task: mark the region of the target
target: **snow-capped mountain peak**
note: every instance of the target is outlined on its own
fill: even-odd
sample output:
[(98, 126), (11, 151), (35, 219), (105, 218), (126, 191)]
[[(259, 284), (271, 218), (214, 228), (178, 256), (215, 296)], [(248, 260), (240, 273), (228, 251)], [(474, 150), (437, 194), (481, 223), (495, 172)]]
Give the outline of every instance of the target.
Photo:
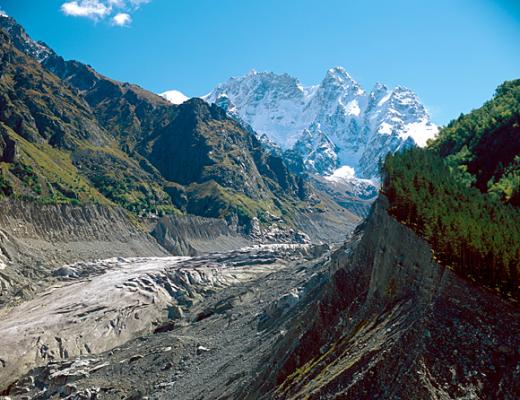
[(346, 70), (342, 67), (337, 66), (328, 70), (322, 84), (325, 84), (332, 81), (336, 82), (340, 85), (344, 86), (354, 86), (358, 85), (357, 83)]
[(398, 86), (391, 91), (385, 88), (381, 85), (375, 89), (370, 98), (377, 103), (371, 114), (371, 124), (377, 128), (376, 130), (378, 134), (396, 135), (403, 140), (410, 138), (419, 146), (424, 146), (427, 140), (435, 135), (437, 131), (437, 127), (431, 122), (427, 111), (415, 93), (406, 87)]
[(414, 92), (402, 86), (391, 89), (378, 82), (368, 95), (361, 85), (342, 67), (335, 67), (328, 70), (321, 84), (305, 87), (295, 78), (287, 74), (251, 71), (245, 76), (232, 78), (218, 86), (203, 98), (208, 102), (222, 104), (230, 115), (251, 126), (259, 136), (264, 135), (284, 150), (292, 149), (301, 156), (309, 171), (331, 176), (338, 167), (349, 166), (360, 177), (369, 178), (377, 175), (379, 161), (388, 153), (413, 145), (424, 145), (427, 139), (435, 135), (438, 129), (430, 120), (428, 113)]
[[(320, 104), (321, 106), (326, 105), (324, 109), (328, 113), (333, 112), (335, 107), (339, 104), (352, 111), (352, 106), (347, 106), (352, 100), (356, 100), (365, 95), (364, 91), (360, 85), (352, 78), (344, 68), (340, 67), (336, 67), (328, 70), (323, 80), (316, 91), (314, 102)], [(357, 114), (356, 110), (350, 114)]]
[(188, 97), (181, 92), (177, 90), (171, 90), (158, 94), (162, 97), (169, 101), (170, 103), (178, 105), (183, 103), (188, 100), (189, 100), (189, 97)]

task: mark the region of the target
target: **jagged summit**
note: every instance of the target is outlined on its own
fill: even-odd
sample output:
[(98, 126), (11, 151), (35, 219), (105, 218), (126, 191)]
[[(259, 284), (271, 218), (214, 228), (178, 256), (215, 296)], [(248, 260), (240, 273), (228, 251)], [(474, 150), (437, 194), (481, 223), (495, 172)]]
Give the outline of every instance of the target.
[(336, 67), (331, 68), (327, 71), (327, 75), (333, 76), (337, 76), (343, 79), (353, 81), (353, 79), (351, 76), (344, 67), (340, 66), (336, 66)]
[(406, 87), (400, 86), (390, 89), (382, 83), (377, 83), (369, 93), (341, 66), (328, 69), (321, 84), (304, 87), (298, 79), (287, 74), (252, 71), (241, 77), (234, 77), (219, 85), (202, 99), (217, 104), (224, 103), (229, 114), (252, 127), (259, 136), (264, 136), (285, 150), (294, 149), (303, 159), (308, 171), (330, 176), (337, 168), (346, 165), (355, 169), (357, 176), (367, 178), (377, 176), (379, 160), (387, 154), (412, 145), (424, 146), (427, 140), (436, 134), (437, 126), (431, 122), (428, 113), (415, 93)]
[(338, 89), (341, 88), (345, 90), (353, 90), (360, 94), (365, 93), (361, 87), (343, 67), (335, 67), (328, 70), (320, 86), (325, 87), (336, 86)]

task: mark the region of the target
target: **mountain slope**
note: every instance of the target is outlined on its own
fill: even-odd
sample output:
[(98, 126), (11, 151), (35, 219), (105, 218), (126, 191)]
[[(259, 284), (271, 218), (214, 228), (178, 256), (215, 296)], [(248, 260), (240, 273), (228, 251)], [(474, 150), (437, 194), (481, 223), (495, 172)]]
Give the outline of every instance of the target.
[(416, 231), (431, 244), (440, 262), (456, 271), (463, 276), (495, 290), (505, 296), (510, 295), (519, 301), (520, 253), (520, 210), (518, 206), (520, 187), (520, 132), (519, 128), (520, 80), (505, 83), (498, 88), (495, 97), (481, 108), (452, 122), (440, 132), (438, 139), (425, 149), (413, 149), (387, 158), (384, 167), (385, 177), (383, 189), (388, 196), (391, 204), (390, 212), (401, 221)]
[[(97, 154), (104, 158), (111, 157), (116, 159), (120, 167), (133, 182), (144, 182), (145, 190), (161, 192), (155, 183), (155, 179), (142, 170), (136, 162), (132, 160), (117, 148), (117, 144), (111, 135), (100, 126), (86, 101), (54, 75), (42, 68), (40, 64), (16, 49), (10, 36), (0, 31), (0, 49), (2, 57), (0, 91), (0, 128), (1, 132), (0, 149), (2, 153), (2, 185), (4, 195), (24, 196), (50, 202), (93, 201), (108, 202), (115, 199), (100, 194), (101, 187), (96, 185), (93, 179), (89, 181), (81, 169), (81, 164), (87, 155)], [(100, 174), (117, 173), (116, 163), (110, 163), (105, 167), (98, 165)], [(129, 203), (140, 197), (139, 191), (129, 187), (127, 191)]]
[(518, 307), (463, 279), (435, 262), (431, 248), (410, 229), (401, 224), (387, 213), (388, 202), (382, 196), (375, 204), (370, 217), (357, 231), (351, 240), (331, 256), (327, 271), (305, 286), (304, 295), (291, 312), (291, 317), (274, 317), (264, 324), (266, 335), (272, 325), (283, 324), (284, 333), (259, 365), (251, 385), (244, 385), (237, 398), (294, 399), (373, 399), (427, 399), (492, 398), (515, 399), (520, 395), (519, 375), (520, 357), (519, 351), (520, 313)]
[(43, 43), (34, 42), (12, 18), (0, 17), (4, 52), (2, 102), (4, 132), (0, 144), (3, 156), (1, 188), (4, 195), (25, 196), (45, 202), (86, 202), (93, 201), (117, 204), (140, 216), (161, 214), (190, 213), (203, 216), (225, 218), (232, 224), (236, 220), (249, 231), (258, 224), (262, 226), (281, 225), (285, 230), (295, 226), (297, 214), (333, 212), (342, 220), (356, 221), (357, 217), (334, 206), (327, 195), (316, 195), (302, 178), (292, 174), (281, 157), (267, 152), (251, 131), (245, 129), (219, 109), (198, 99), (192, 99), (178, 106), (135, 85), (115, 81), (100, 74), (91, 67), (76, 61), (66, 61)]
[(304, 182), (290, 173), (280, 158), (267, 154), (253, 135), (245, 131), (235, 122), (227, 117), (221, 109), (215, 106), (211, 106), (199, 99), (193, 99), (180, 106), (178, 117), (145, 146), (150, 151), (145, 155), (166, 179), (185, 186), (188, 197), (186, 210), (191, 213), (213, 217), (225, 216), (225, 208), (230, 206), (235, 207), (239, 217), (248, 220), (262, 216), (267, 217), (267, 212), (280, 215), (281, 208), (275, 205), (275, 201), (281, 205), (285, 198), (287, 204), (306, 200), (306, 190)]
[(284, 150), (292, 149), (303, 158), (308, 171), (326, 175), (332, 174), (336, 168), (347, 165), (355, 169), (359, 177), (369, 178), (377, 175), (379, 162), (388, 153), (417, 144), (423, 146), (437, 131), (437, 127), (431, 123), (427, 112), (415, 94), (408, 89), (399, 86), (392, 90), (378, 83), (369, 94), (340, 66), (329, 70), (319, 86), (303, 87), (298, 80), (286, 74), (260, 73), (253, 71), (244, 77), (234, 78), (218, 86), (203, 99), (223, 106), (230, 114), (247, 123), (261, 136), (265, 135)]
[(480, 108), (451, 122), (445, 129), (441, 130), (439, 137), (432, 143), (431, 147), (439, 152), (440, 156), (448, 158), (448, 163), (462, 172), (466, 172), (473, 176), (475, 186), (483, 192), (490, 192), (497, 195), (504, 201), (519, 206), (520, 202), (520, 129), (520, 79), (506, 82), (497, 88), (494, 98), (486, 103)]

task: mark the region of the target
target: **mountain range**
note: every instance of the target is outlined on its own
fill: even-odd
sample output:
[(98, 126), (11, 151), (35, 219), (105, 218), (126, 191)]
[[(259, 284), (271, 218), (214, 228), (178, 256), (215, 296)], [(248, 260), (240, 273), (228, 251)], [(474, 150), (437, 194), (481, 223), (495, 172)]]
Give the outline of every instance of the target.
[(414, 145), (423, 146), (436, 135), (438, 128), (431, 120), (427, 111), (415, 93), (401, 85), (391, 89), (378, 82), (369, 93), (340, 66), (328, 70), (321, 84), (305, 87), (295, 78), (287, 74), (279, 74), (252, 71), (245, 76), (232, 78), (221, 84), (202, 98), (223, 108), (232, 116), (251, 127), (263, 141), (284, 151), (288, 150), (302, 158), (307, 171), (323, 175), (331, 175), (339, 168), (347, 166), (354, 170), (357, 178), (378, 178), (379, 164), (387, 153), (401, 150)]

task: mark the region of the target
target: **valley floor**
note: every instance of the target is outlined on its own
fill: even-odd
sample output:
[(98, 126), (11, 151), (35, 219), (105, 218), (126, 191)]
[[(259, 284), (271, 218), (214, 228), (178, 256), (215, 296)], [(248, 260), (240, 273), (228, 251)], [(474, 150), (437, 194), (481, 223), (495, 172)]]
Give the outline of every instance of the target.
[[(300, 301), (304, 285), (321, 270), (328, 256), (328, 246), (296, 245), (264, 245), (198, 257), (177, 257), (112, 259), (91, 263), (78, 263), (60, 269), (60, 282), (32, 299), (4, 313), (0, 321), (0, 334), (3, 344), (0, 349), (0, 377), (5, 393), (12, 397), (49, 398), (72, 395), (76, 398), (128, 398), (201, 399), (231, 397), (240, 387), (254, 379), (256, 367), (281, 335), (286, 333), (282, 324), (284, 314)], [(277, 318), (276, 326), (270, 326), (271, 318)]]
[(336, 249), (326, 245), (294, 244), (259, 245), (189, 257), (128, 257), (76, 263), (53, 269), (51, 279), (0, 312), (0, 394), (13, 399), (176, 399), (187, 400), (234, 399), (440, 399), (520, 399), (520, 309), (515, 305), (464, 279), (434, 261), (430, 245), (387, 213), (387, 200), (382, 196), (375, 204), (369, 217)]

